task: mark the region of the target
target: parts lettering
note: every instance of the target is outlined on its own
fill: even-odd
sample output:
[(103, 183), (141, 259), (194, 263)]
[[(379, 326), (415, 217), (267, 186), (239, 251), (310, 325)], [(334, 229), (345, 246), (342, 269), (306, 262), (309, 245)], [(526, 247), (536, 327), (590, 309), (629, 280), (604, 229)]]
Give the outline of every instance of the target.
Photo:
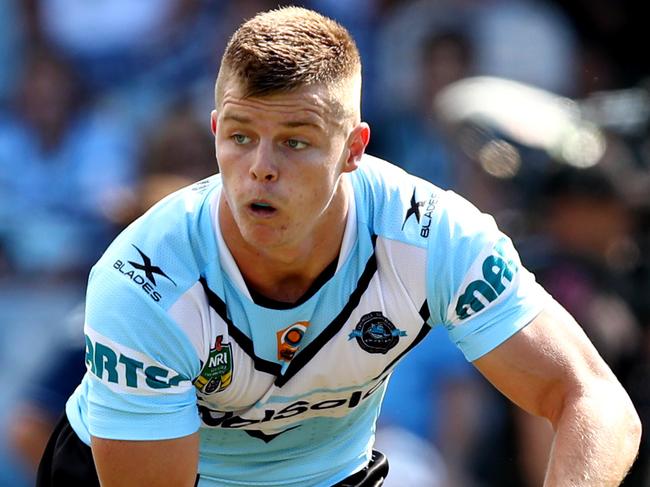
[(147, 387), (153, 389), (166, 389), (177, 386), (183, 381), (190, 381), (187, 377), (180, 374), (170, 375), (174, 372), (156, 365), (147, 365), (141, 361), (115, 351), (109, 346), (98, 341), (94, 342), (85, 334), (85, 341), (86, 345), (85, 358), (86, 365), (89, 371), (101, 380), (105, 380), (110, 383), (124, 385), (129, 388), (138, 388)]

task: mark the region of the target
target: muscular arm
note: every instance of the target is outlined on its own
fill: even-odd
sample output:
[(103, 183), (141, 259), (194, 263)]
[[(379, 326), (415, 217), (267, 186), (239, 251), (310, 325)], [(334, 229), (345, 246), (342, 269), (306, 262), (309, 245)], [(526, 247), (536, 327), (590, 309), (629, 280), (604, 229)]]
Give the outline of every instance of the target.
[(555, 432), (544, 487), (606, 487), (619, 485), (636, 457), (640, 441), (641, 427), (639, 418), (627, 394), (574, 320), (558, 305), (554, 305), (537, 317), (533, 322), (497, 348), (473, 363), (487, 379), (515, 403), (530, 413), (547, 418), (551, 423)]
[(170, 440), (148, 441), (132, 441), (110, 440), (92, 437), (92, 452), (102, 487), (133, 487), (149, 485), (159, 487), (193, 487), (197, 476), (199, 437), (197, 432), (188, 436)]

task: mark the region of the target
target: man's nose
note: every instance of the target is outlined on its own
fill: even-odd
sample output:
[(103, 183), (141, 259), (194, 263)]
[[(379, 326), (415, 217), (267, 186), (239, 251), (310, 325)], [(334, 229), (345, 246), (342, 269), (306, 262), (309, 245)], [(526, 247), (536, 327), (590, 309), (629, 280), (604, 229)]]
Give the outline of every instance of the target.
[(278, 168), (275, 162), (275, 156), (273, 152), (273, 147), (270, 142), (260, 141), (256, 149), (253, 163), (250, 168), (249, 173), (252, 179), (262, 182), (272, 182), (277, 180), (278, 176)]

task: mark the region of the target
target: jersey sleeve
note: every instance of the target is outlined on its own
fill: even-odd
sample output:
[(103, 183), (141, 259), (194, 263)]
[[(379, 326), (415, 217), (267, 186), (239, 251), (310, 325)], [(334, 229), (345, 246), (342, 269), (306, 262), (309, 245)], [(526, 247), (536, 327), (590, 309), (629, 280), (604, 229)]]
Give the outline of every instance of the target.
[(542, 311), (549, 297), (530, 272), (523, 267), (511, 240), (500, 231), (492, 217), (479, 211), (466, 200), (451, 191), (439, 193), (438, 207), (432, 214), (431, 228), (436, 230), (429, 236), (427, 262), (427, 299), (430, 308), (432, 324), (444, 324), (450, 338), (461, 350), (468, 361), (473, 361), (492, 350), (528, 324)]
[(99, 263), (91, 273), (88, 287), (84, 330), (86, 345), (85, 360), (87, 370), (83, 385), (86, 389), (87, 426), (91, 435), (103, 438), (130, 440), (150, 440), (182, 437), (197, 431), (199, 427), (196, 399), (192, 378), (197, 375), (200, 361), (194, 347), (187, 336), (160, 303), (162, 293), (159, 276), (157, 291), (142, 273), (126, 272), (120, 261)]

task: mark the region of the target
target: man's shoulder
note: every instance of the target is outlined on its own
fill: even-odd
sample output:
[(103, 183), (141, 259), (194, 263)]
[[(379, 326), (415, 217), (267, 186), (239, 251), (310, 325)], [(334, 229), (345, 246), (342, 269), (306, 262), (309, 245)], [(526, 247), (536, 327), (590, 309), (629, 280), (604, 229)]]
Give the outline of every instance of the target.
[(102, 286), (111, 282), (121, 290), (136, 289), (162, 305), (169, 304), (183, 291), (198, 281), (206, 262), (210, 260), (210, 253), (217, 252), (212, 220), (214, 200), (221, 184), (219, 176), (214, 176), (193, 184), (167, 196), (127, 227), (111, 244), (95, 266), (91, 275), (91, 285), (94, 277), (101, 276)]
[(364, 154), (359, 162), (358, 173), (371, 184), (375, 184), (380, 186), (396, 184), (414, 177), (397, 165), (391, 162), (369, 154)]
[(366, 222), (374, 234), (422, 247), (426, 246), (434, 213), (440, 211), (440, 201), (445, 191), (431, 183), (408, 173), (394, 164), (372, 156), (364, 156), (353, 179), (356, 199), (359, 207), (360, 218)]
[(163, 225), (164, 228), (167, 223), (175, 225), (182, 221), (192, 221), (202, 217), (202, 210), (206, 209), (206, 204), (210, 205), (214, 195), (221, 189), (221, 176), (217, 174), (209, 177), (186, 186), (170, 194), (163, 198), (155, 204), (131, 225), (136, 228), (143, 227), (150, 225)]
[(356, 198), (359, 207), (360, 219), (366, 223), (373, 234), (420, 247), (449, 247), (461, 244), (465, 241), (486, 233), (491, 234), (497, 230), (494, 220), (490, 215), (483, 213), (464, 197), (450, 190), (443, 189), (428, 181), (412, 175), (395, 165), (376, 157), (364, 156), (353, 180)]
[[(193, 237), (202, 224), (211, 223), (211, 216), (218, 193), (221, 187), (221, 179), (219, 175), (214, 175), (173, 192), (162, 199), (129, 225), (113, 243), (112, 246), (124, 245), (124, 238), (143, 238), (148, 241), (159, 242), (171, 239)], [(192, 229), (191, 233), (187, 233), (188, 229)]]

